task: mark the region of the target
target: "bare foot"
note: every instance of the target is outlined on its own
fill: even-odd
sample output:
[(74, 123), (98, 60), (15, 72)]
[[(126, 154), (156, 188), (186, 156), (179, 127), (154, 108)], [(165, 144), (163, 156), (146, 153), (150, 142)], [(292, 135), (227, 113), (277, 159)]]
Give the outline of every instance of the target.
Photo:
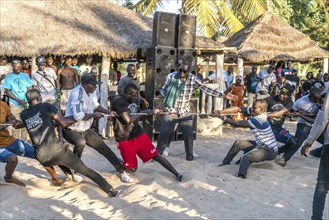
[(12, 176), (11, 178), (6, 178), (8, 177), (4, 176), (4, 180), (9, 183), (13, 183), (18, 185), (21, 186), (26, 187), (26, 185), (24, 183), (17, 179)]
[(63, 183), (62, 179), (58, 178), (54, 179), (52, 179), (51, 184), (51, 186), (61, 186)]

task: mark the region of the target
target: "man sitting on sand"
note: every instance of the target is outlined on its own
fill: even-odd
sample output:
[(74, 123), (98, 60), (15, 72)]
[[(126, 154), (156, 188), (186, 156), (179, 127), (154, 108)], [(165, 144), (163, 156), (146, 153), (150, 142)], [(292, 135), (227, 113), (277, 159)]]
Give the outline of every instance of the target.
[[(239, 127), (250, 128), (256, 140), (255, 141), (247, 140), (239, 140), (235, 141), (233, 145), (230, 149), (223, 161), (223, 163), (218, 166), (228, 165), (241, 150), (245, 152), (240, 159), (240, 164), (238, 173), (238, 177), (242, 178), (246, 178), (247, 171), (251, 163), (257, 163), (262, 162), (268, 160), (272, 160), (276, 158), (278, 151), (278, 149), (275, 138), (269, 123), (267, 120), (266, 109), (267, 111), (267, 103), (265, 100), (261, 99), (254, 102), (251, 110), (252, 111), (248, 113), (252, 115), (249, 120), (235, 121), (232, 119), (221, 116), (224, 122), (231, 124), (235, 127)], [(215, 111), (215, 113), (220, 115), (223, 111)]]
[(40, 92), (35, 89), (27, 91), (26, 97), (29, 103), (30, 107), (29, 109), (25, 109), (21, 114), (22, 120), (30, 136), (36, 152), (36, 159), (44, 166), (48, 167), (53, 170), (53, 166), (58, 165), (62, 165), (68, 168), (68, 172), (72, 169), (81, 174), (88, 177), (96, 183), (100, 188), (111, 196), (115, 196), (118, 192), (99, 174), (85, 165), (80, 158), (62, 144), (62, 143), (55, 135), (53, 119), (63, 127), (66, 127), (76, 122), (72, 119), (64, 119), (59, 111), (53, 106), (48, 103), (42, 103)]
[[(144, 163), (152, 159), (158, 162), (165, 168), (176, 176), (180, 182), (182, 178), (182, 175), (176, 171), (174, 167), (170, 163), (170, 162), (160, 155), (153, 145), (149, 138), (138, 123), (141, 115), (132, 115), (139, 112), (138, 100), (139, 94), (139, 88), (133, 83), (129, 83), (124, 87), (123, 94), (119, 95), (115, 97), (112, 103), (112, 111), (115, 111), (120, 116), (114, 119), (114, 132), (115, 136), (123, 161), (124, 167), (127, 169), (132, 169), (135, 171), (137, 168), (137, 161), (136, 154), (142, 159)], [(155, 114), (161, 112), (157, 109), (153, 110), (148, 109), (141, 112), (150, 114), (155, 113)]]

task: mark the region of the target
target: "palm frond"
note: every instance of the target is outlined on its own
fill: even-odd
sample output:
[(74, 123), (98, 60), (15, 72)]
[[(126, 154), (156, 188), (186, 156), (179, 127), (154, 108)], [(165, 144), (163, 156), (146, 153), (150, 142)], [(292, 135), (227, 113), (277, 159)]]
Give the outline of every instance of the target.
[(200, 33), (205, 36), (210, 37), (211, 37), (218, 31), (219, 25), (218, 12), (214, 6), (213, 5), (213, 1), (197, 0), (190, 0), (185, 2), (184, 6), (188, 14), (195, 15), (196, 15), (197, 19), (197, 25)]
[(220, 21), (221, 21), (221, 25), (224, 27), (223, 34), (226, 36), (230, 36), (244, 27), (244, 26), (240, 21), (235, 15), (225, 2), (224, 0), (220, 0), (218, 1), (214, 1), (214, 6), (217, 8)]
[(247, 23), (251, 22), (253, 20), (264, 13), (267, 9), (267, 5), (266, 0), (243, 0), (245, 1), (237, 0), (230, 0), (230, 3), (233, 11), (237, 12), (243, 20)]

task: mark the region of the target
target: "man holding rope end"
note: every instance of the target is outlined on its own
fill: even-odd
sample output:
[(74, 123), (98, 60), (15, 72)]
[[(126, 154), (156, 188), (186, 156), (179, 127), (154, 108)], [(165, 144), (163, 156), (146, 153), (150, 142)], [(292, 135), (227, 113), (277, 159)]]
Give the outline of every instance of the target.
[(165, 107), (163, 111), (169, 113), (163, 115), (163, 121), (160, 128), (157, 145), (157, 149), (161, 155), (162, 155), (166, 147), (169, 147), (171, 140), (171, 136), (174, 131), (176, 124), (178, 123), (182, 131), (185, 146), (186, 156), (186, 160), (190, 161), (194, 159), (193, 150), (193, 122), (189, 103), (193, 93), (196, 88), (199, 88), (202, 92), (211, 96), (222, 97), (232, 100), (236, 100), (238, 98), (231, 94), (223, 94), (207, 87), (198, 79), (194, 75), (190, 73), (190, 64), (183, 62), (180, 66), (178, 72), (174, 72), (168, 75), (165, 83), (160, 92), (164, 99)]

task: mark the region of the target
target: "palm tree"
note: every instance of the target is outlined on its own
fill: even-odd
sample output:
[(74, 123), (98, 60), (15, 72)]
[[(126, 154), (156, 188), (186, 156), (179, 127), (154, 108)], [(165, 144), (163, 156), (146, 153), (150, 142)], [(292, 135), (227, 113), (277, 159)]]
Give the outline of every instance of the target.
[[(224, 36), (230, 36), (242, 28), (248, 23), (266, 11), (271, 3), (270, 7), (279, 8), (285, 0), (181, 0), (182, 4), (180, 11), (182, 13), (196, 16), (197, 20), (198, 32), (207, 37), (212, 37), (220, 31)], [(158, 9), (162, 7), (164, 0), (139, 0), (136, 4), (132, 4), (128, 7), (146, 16), (151, 15)]]

